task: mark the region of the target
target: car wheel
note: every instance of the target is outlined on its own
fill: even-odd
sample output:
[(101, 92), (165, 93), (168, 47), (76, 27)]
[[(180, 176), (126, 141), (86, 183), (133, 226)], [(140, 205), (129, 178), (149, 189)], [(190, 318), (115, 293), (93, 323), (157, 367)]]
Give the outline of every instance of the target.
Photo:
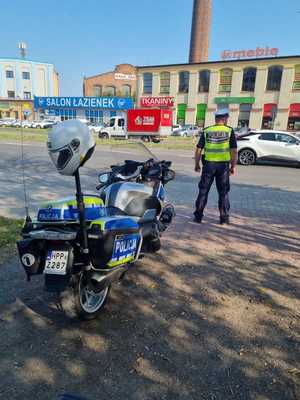
[(41, 129), (41, 126), (39, 125), (36, 126), (37, 129)]
[(247, 165), (251, 165), (255, 164), (256, 160), (256, 155), (254, 151), (250, 149), (244, 149), (240, 151), (238, 155), (238, 160), (239, 164), (249, 166)]
[(102, 133), (101, 136), (102, 139), (109, 139), (109, 135), (106, 133)]

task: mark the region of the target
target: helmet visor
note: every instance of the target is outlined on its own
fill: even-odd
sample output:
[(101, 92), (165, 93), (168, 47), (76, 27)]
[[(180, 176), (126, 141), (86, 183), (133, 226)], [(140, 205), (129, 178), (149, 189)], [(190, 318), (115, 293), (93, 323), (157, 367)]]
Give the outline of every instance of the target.
[(56, 151), (50, 151), (49, 153), (52, 160), (52, 161), (58, 170), (63, 170), (67, 165), (71, 159), (73, 154), (72, 150), (71, 150), (70, 146), (66, 146), (66, 147), (60, 149)]

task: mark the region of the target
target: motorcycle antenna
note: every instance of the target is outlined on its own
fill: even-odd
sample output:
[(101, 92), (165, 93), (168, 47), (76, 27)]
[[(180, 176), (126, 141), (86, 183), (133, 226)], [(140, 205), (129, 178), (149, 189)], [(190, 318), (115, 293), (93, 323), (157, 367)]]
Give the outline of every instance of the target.
[[(24, 147), (24, 130), (22, 120), (21, 123), (21, 163), (22, 177), (22, 181), (24, 197), (24, 205), (26, 218), (25, 216), (25, 222), (23, 228), (23, 232), (26, 232), (32, 226), (32, 222), (31, 218), (29, 214), (29, 210), (27, 192), (26, 184), (25, 169)], [(24, 116), (26, 116), (26, 112), (24, 112)]]

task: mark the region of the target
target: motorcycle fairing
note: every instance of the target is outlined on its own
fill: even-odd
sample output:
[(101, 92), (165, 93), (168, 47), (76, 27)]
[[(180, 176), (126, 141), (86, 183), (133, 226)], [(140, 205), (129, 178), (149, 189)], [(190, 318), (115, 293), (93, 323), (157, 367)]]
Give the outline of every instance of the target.
[[(75, 197), (68, 197), (68, 198), (57, 200), (59, 201), (52, 201), (45, 204), (39, 209), (37, 218), (38, 222), (43, 222), (74, 221), (79, 221), (79, 215), (77, 207), (77, 202)], [(103, 200), (99, 197), (94, 195), (84, 195), (85, 213), (86, 221), (90, 221), (98, 218), (104, 215), (105, 212)]]
[(88, 232), (90, 253), (92, 262), (94, 268), (110, 268), (129, 263), (135, 260), (141, 247), (142, 237), (138, 223), (134, 219), (124, 216), (112, 216), (110, 217), (105, 217), (92, 221)]

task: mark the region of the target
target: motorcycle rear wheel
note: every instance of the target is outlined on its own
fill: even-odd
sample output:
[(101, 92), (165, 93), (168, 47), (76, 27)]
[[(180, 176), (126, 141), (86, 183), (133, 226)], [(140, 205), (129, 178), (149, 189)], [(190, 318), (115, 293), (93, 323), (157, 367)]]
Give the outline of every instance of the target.
[(89, 320), (97, 318), (102, 311), (106, 303), (109, 293), (110, 287), (108, 286), (98, 293), (91, 290), (88, 286), (86, 277), (85, 273), (82, 272), (72, 277), (72, 281), (70, 286), (67, 289), (60, 293), (60, 305), (63, 311), (68, 317), (72, 318), (77, 317), (84, 320)]

